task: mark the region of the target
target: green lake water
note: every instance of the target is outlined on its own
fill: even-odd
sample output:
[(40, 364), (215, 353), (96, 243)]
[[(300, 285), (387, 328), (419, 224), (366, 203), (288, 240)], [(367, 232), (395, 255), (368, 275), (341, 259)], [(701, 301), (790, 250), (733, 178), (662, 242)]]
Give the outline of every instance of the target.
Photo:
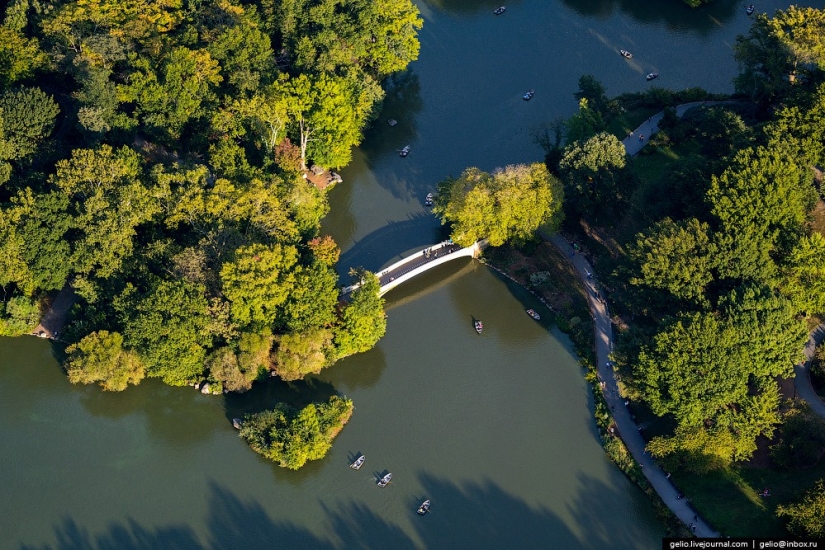
[[(663, 531), (646, 497), (605, 458), (594, 428), (591, 396), (566, 336), (523, 313), (530, 306), (549, 317), (527, 294), (476, 262), (460, 259), (419, 277), (387, 295), (388, 331), (376, 349), (343, 361), (306, 382), (290, 385), (272, 382), (243, 395), (204, 396), (188, 388), (168, 388), (153, 379), (118, 395), (68, 384), (50, 343), (32, 338), (0, 341), (0, 548), (585, 548), (657, 548)], [(675, 89), (696, 85), (717, 92), (729, 91), (736, 66), (730, 51), (735, 36), (749, 27), (743, 4), (718, 0), (709, 9), (691, 10), (676, 0), (523, 1), (507, 5), (505, 15), (493, 17), (494, 3), (448, 0), (419, 5), (425, 20), (420, 59), (393, 81), (384, 111), (342, 174), (345, 182), (331, 191), (332, 210), (323, 227), (342, 246), (341, 272), (357, 264), (376, 270), (409, 251), (442, 239), (422, 200), (441, 178), (472, 165), (488, 170), (505, 164), (540, 160), (542, 153), (530, 137), (538, 123), (573, 113), (578, 76), (590, 72), (607, 86), (609, 95), (647, 88), (643, 75), (655, 69), (663, 76), (654, 84)], [(281, 470), (250, 451), (231, 426), (231, 418), (283, 401), (299, 405), (340, 392), (354, 400), (356, 411), (327, 457), (296, 472)], [(368, 459), (359, 472), (347, 468), (348, 460), (361, 451)], [(386, 489), (375, 487), (375, 475), (388, 470), (395, 476)], [(432, 513), (420, 518), (414, 511), (424, 498), (432, 499)], [(484, 320), (484, 335), (474, 333), (472, 318)], [(635, 53), (630, 63), (618, 56), (619, 47)], [(410, 143), (410, 156), (401, 160), (395, 151)], [(529, 103), (520, 97), (530, 87), (537, 93)], [(782, 6), (767, 2), (760, 10)]]

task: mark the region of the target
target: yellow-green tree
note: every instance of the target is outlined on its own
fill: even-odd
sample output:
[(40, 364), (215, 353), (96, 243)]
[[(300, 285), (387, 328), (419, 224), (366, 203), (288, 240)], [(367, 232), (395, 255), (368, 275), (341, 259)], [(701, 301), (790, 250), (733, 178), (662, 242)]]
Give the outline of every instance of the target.
[(348, 421), (354, 408), (351, 400), (333, 395), (327, 402), (307, 405), (299, 411), (283, 403), (278, 404), (274, 409), (246, 416), (239, 434), (250, 446), (256, 452), (286, 468), (297, 470), (310, 460), (317, 460), (323, 458), (331, 447), (334, 438)]
[(224, 263), (220, 273), (223, 293), (230, 302), (233, 320), (241, 326), (255, 326), (263, 328), (272, 325), (277, 317), (279, 308), (287, 299), (294, 286), (294, 277), (293, 268), (297, 260), (297, 250), (291, 246), (255, 244), (236, 249), (233, 261)]
[(523, 241), (529, 239), (542, 226), (552, 231), (561, 221), (563, 193), (561, 183), (549, 173), (543, 164), (535, 163), (528, 165), (509, 165), (490, 174), (475, 168), (467, 168), (459, 178), (450, 178), (439, 183), (439, 190), (434, 210), (444, 223), (452, 223), (451, 236), (456, 243), (467, 246), (481, 239), (487, 239), (492, 246), (499, 246), (509, 240)]
[(308, 374), (312, 373), (316, 374), (329, 364), (334, 355), (334, 349), (332, 345), (332, 333), (330, 329), (317, 327), (300, 332), (290, 332), (279, 337), (277, 348), (274, 354), (274, 371), (282, 380), (289, 381), (302, 379)]
[(135, 352), (123, 348), (123, 338), (119, 333), (102, 330), (88, 334), (76, 344), (69, 346), (66, 350), (68, 357), (65, 364), (70, 382), (87, 384), (98, 383), (105, 391), (121, 391), (126, 389), (129, 384), (137, 385), (145, 377), (145, 367)]
[(819, 480), (803, 497), (799, 502), (788, 505), (778, 505), (777, 510), (777, 516), (788, 518), (788, 530), (795, 535), (809, 537), (825, 537), (825, 480)]
[(344, 308), (341, 318), (334, 328), (334, 340), (339, 358), (366, 351), (372, 348), (385, 333), (386, 329), (386, 316), (383, 309), (384, 299), (379, 295), (380, 283), (377, 276), (365, 270), (353, 270), (352, 274), (361, 282), (361, 286), (352, 292), (350, 303)]

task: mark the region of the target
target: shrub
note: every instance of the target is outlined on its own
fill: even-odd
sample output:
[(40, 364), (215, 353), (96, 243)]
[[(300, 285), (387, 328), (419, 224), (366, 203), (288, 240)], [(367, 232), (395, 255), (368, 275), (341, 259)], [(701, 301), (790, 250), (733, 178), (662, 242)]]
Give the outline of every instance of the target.
[(274, 409), (246, 416), (239, 434), (247, 442), (253, 450), (283, 467), (296, 470), (310, 460), (317, 460), (323, 458), (332, 446), (332, 442), (351, 416), (354, 407), (351, 400), (333, 395), (328, 402), (308, 405), (299, 411), (283, 403), (278, 404)]
[(4, 303), (0, 303), (0, 336), (18, 336), (32, 332), (37, 327), (40, 317), (40, 310), (38, 304), (32, 300), (24, 296), (16, 296)]

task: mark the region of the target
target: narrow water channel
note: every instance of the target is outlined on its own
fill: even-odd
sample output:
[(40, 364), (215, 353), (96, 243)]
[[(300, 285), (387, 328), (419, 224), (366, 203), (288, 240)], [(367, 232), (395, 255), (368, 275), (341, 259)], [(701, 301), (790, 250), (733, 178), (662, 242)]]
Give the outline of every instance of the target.
[[(272, 383), (241, 396), (209, 397), (149, 380), (121, 394), (105, 394), (95, 387), (75, 387), (67, 383), (49, 343), (31, 338), (0, 341), (0, 548), (545, 548), (655, 548), (663, 532), (648, 501), (603, 455), (592, 420), (590, 395), (565, 335), (526, 316), (523, 309), (537, 306), (526, 294), (480, 264), (460, 259), (428, 273), (387, 295), (388, 334), (373, 351), (348, 359), (308, 381), (292, 385)], [(491, 13), (496, 3), (465, 0), (437, 0), (419, 5), (425, 19), (420, 60), (394, 82), (384, 111), (331, 195), (332, 210), (323, 227), (342, 247), (341, 273), (357, 264), (375, 270), (410, 250), (439, 240), (436, 222), (423, 206), (423, 197), (442, 178), (472, 164), (486, 170), (507, 163), (538, 161), (542, 154), (529, 135), (538, 122), (571, 115), (578, 76), (589, 72), (606, 84), (609, 94), (645, 89), (644, 73), (657, 69), (663, 87), (701, 86), (712, 91), (729, 91), (736, 66), (729, 52), (735, 36), (749, 27), (743, 6), (729, 0), (717, 0), (710, 9), (691, 10), (675, 0), (521, 0), (498, 18)], [(253, 454), (232, 430), (231, 417), (284, 399), (299, 405), (335, 392), (347, 394), (357, 410), (326, 458), (297, 472), (284, 471)], [(375, 473), (392, 470), (395, 481), (385, 489), (375, 487)], [(368, 457), (361, 471), (347, 469), (348, 460), (360, 451)], [(432, 514), (419, 518), (414, 510), (423, 498), (432, 499)], [(485, 321), (483, 336), (473, 332), (472, 318)], [(634, 51), (632, 63), (618, 56), (619, 47)], [(403, 160), (394, 152), (409, 143), (413, 151)], [(528, 103), (520, 97), (530, 87), (537, 93)], [(758, 9), (771, 10), (782, 5), (771, 1)], [(384, 123), (388, 117), (400, 121), (394, 128)]]

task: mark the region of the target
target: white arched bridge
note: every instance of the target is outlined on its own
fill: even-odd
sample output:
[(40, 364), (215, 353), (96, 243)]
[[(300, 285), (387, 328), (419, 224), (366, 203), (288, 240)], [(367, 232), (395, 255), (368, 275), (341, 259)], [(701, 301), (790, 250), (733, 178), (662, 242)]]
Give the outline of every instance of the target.
[[(399, 285), (430, 269), (447, 262), (458, 258), (467, 257), (476, 258), (481, 250), (487, 246), (487, 240), (478, 241), (467, 247), (463, 248), (449, 240), (422, 249), (396, 262), (379, 272), (374, 274), (379, 278), (380, 286), (379, 295), (383, 295)], [(348, 294), (361, 286), (361, 282), (342, 288), (342, 295)]]

